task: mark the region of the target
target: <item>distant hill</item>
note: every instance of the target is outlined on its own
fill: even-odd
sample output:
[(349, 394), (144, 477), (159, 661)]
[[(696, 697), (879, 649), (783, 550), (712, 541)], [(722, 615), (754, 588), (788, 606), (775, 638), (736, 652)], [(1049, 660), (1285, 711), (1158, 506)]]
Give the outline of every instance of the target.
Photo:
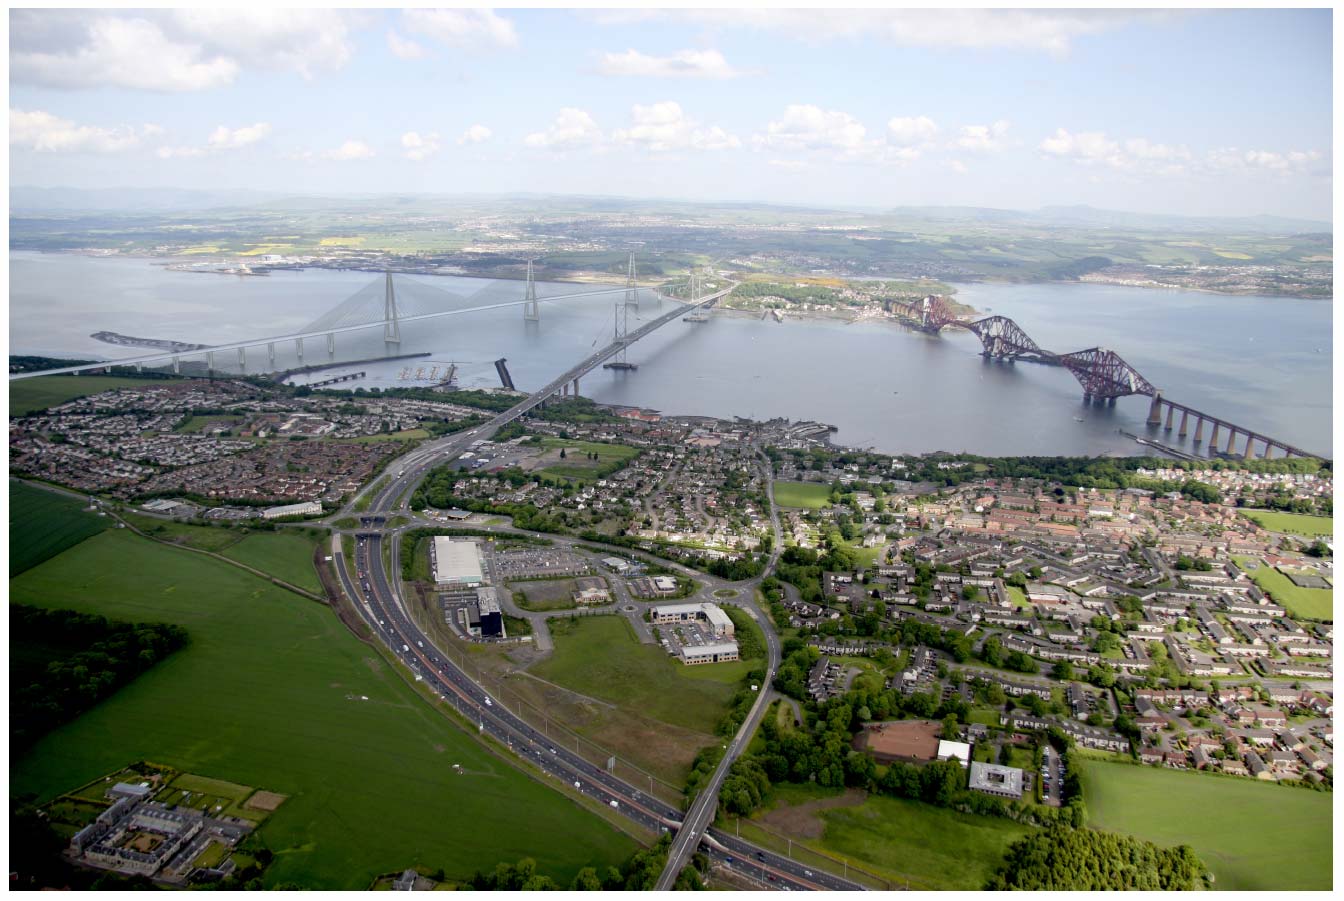
[(10, 214), (57, 212), (104, 212), (145, 213), (247, 207), (282, 195), (255, 191), (219, 191), (169, 188), (119, 188), (89, 189), (57, 187), (12, 186), (10, 193)]

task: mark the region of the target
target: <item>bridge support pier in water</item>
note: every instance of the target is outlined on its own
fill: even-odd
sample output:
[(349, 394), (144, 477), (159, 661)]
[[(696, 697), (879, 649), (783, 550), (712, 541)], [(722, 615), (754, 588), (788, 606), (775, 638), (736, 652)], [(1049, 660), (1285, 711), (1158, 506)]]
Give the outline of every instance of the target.
[(577, 398), (580, 394), (580, 383), (577, 377), (573, 380), (572, 387), (572, 395)]
[(1211, 451), (1216, 451), (1218, 446), (1219, 434), (1219, 423), (1214, 421), (1211, 435), (1208, 446)]
[[(1253, 457), (1253, 436), (1249, 434), (1246, 437), (1246, 441), (1243, 456), (1244, 458), (1249, 459)], [(1269, 448), (1267, 444), (1266, 449), (1266, 458), (1268, 458), (1269, 452)]]
[(237, 348), (238, 357), (239, 373), (246, 374), (246, 350), (242, 347)]
[(1200, 445), (1203, 441), (1203, 433), (1204, 421), (1203, 417), (1197, 417), (1197, 424), (1193, 440), (1194, 445)]
[(1172, 430), (1174, 417), (1175, 407), (1168, 405), (1164, 428), (1165, 431), (1169, 432)]
[(175, 356), (172, 359), (172, 367), (175, 374), (180, 374), (181, 371), (180, 358), (181, 357)]
[(326, 337), (327, 341), (327, 350), (330, 360), (334, 360), (336, 348), (334, 333), (328, 333)]
[(207, 372), (211, 374), (214, 372), (215, 366), (215, 356), (213, 351), (207, 351), (206, 356)]
[(1236, 434), (1235, 428), (1229, 426), (1229, 429), (1225, 453), (1231, 455), (1234, 451), (1234, 442)]
[(1178, 433), (1178, 437), (1183, 438), (1187, 436), (1188, 417), (1189, 415), (1188, 410), (1183, 410), (1182, 417)]
[(296, 350), (298, 362), (302, 364), (304, 359), (303, 338), (301, 337), (296, 339)]
[(1160, 424), (1162, 403), (1161, 394), (1158, 393), (1153, 395), (1147, 420), (1148, 425), (1155, 426)]
[(274, 342), (269, 342), (267, 346), (269, 365), (270, 369), (274, 372), (276, 364), (276, 359), (275, 346)]

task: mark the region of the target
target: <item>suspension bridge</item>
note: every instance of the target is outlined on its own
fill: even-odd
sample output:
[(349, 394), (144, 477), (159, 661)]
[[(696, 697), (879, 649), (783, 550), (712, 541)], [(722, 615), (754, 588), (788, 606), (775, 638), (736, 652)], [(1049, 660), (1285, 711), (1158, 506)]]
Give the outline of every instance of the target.
[(1264, 444), (1263, 458), (1271, 458), (1276, 448), (1286, 457), (1321, 457), (1282, 441), (1165, 398), (1160, 390), (1115, 352), (1103, 347), (1094, 347), (1068, 353), (1058, 353), (1042, 348), (1012, 319), (999, 314), (974, 321), (960, 317), (943, 297), (930, 295), (911, 303), (892, 302), (889, 309), (901, 322), (918, 331), (935, 335), (950, 327), (974, 333), (982, 345), (985, 359), (1011, 363), (1020, 360), (1060, 366), (1068, 370), (1082, 386), (1084, 403), (1114, 405), (1118, 397), (1141, 395), (1151, 398), (1147, 424), (1170, 433), (1173, 429), (1176, 410), (1182, 412), (1177, 437), (1186, 439), (1192, 419), (1195, 423), (1192, 443), (1197, 447), (1203, 443), (1205, 424), (1211, 427), (1207, 448), (1211, 455), (1219, 452), (1220, 430), (1226, 430), (1226, 443), (1222, 453), (1228, 456), (1235, 454), (1238, 435), (1245, 439), (1240, 452), (1243, 458), (1253, 458), (1256, 444)]

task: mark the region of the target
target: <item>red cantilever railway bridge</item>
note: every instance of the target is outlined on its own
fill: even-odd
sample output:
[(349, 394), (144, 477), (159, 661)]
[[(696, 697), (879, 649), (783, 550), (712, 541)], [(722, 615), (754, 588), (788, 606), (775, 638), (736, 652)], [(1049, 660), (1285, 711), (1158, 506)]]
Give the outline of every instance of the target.
[(1062, 354), (1043, 349), (1012, 319), (998, 315), (976, 320), (960, 318), (942, 296), (929, 296), (910, 304), (892, 302), (890, 309), (906, 325), (929, 334), (937, 334), (947, 327), (971, 331), (982, 342), (984, 358), (1002, 361), (1028, 360), (1065, 367), (1081, 384), (1085, 402), (1114, 404), (1116, 398), (1139, 394), (1152, 398), (1147, 421), (1150, 426), (1163, 426), (1165, 431), (1173, 430), (1176, 410), (1181, 412), (1178, 437), (1186, 438), (1192, 417), (1195, 423), (1193, 444), (1203, 444), (1206, 423), (1212, 428), (1207, 447), (1211, 454), (1217, 452), (1221, 430), (1226, 430), (1225, 454), (1234, 454), (1237, 435), (1243, 436), (1242, 457), (1253, 457), (1256, 443), (1264, 443), (1264, 458), (1270, 458), (1276, 447), (1286, 456), (1319, 457), (1292, 445), (1164, 398), (1161, 392), (1113, 350), (1097, 347)]

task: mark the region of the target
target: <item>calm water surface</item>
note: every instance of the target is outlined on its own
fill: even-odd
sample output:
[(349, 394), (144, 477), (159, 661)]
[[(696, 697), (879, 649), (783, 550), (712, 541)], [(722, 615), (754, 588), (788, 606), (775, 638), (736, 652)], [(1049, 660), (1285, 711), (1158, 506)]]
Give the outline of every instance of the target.
[[(599, 370), (582, 379), (582, 393), (601, 402), (648, 406), (669, 413), (822, 420), (840, 427), (835, 442), (891, 452), (966, 451), (988, 454), (1086, 454), (1139, 452), (1141, 448), (1117, 430), (1144, 434), (1148, 398), (1122, 398), (1111, 408), (1084, 407), (1078, 383), (1062, 368), (985, 363), (975, 336), (956, 332), (933, 338), (885, 323), (845, 323), (822, 320), (762, 321), (746, 316), (716, 315), (705, 325), (674, 321), (632, 348), (633, 373)], [(1171, 399), (1313, 451), (1332, 453), (1331, 302), (1072, 284), (962, 286), (958, 298), (982, 311), (1013, 317), (1042, 347), (1061, 353), (1100, 345), (1115, 350)], [(381, 299), (380, 279), (369, 273), (313, 270), (247, 278), (170, 271), (152, 261), (11, 252), (10, 352), (113, 359), (135, 353), (88, 337), (98, 330), (208, 344), (296, 332), (356, 293)], [(358, 365), (368, 377), (341, 387), (425, 384), (401, 376), (456, 361), (463, 387), (498, 385), (492, 360), (504, 356), (519, 388), (537, 388), (611, 338), (615, 296), (543, 303), (540, 323), (525, 323), (517, 307), (403, 325), (402, 353), (429, 352), (427, 359)], [(404, 309), (451, 309), (519, 300), (521, 283), (469, 278), (417, 276), (397, 278)], [(373, 357), (383, 352), (380, 330), (337, 337), (338, 359)], [(630, 316), (630, 329), (669, 308), (647, 298)], [(543, 299), (592, 289), (580, 285), (538, 284)], [(307, 363), (327, 359), (321, 341), (306, 344)], [(293, 345), (280, 345), (277, 366), (296, 365)], [(218, 354), (216, 366), (237, 368), (236, 354)], [(265, 365), (264, 352), (249, 351), (249, 369)], [(1174, 432), (1157, 439), (1177, 444)]]

